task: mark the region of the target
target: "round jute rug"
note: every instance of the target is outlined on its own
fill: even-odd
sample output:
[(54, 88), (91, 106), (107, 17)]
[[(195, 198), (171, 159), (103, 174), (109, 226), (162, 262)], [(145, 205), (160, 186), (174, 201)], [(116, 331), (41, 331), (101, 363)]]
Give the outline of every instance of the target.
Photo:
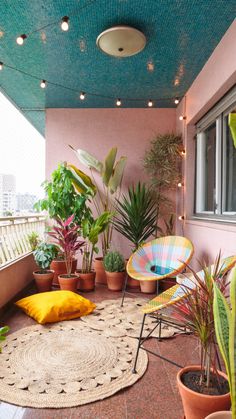
[[(81, 317), (82, 320), (93, 329), (103, 331), (106, 336), (123, 337), (121, 336), (139, 337), (143, 316), (141, 309), (142, 306), (148, 302), (143, 298), (125, 298), (123, 307), (121, 307), (121, 299), (116, 299), (106, 300), (96, 304), (96, 309), (88, 316)], [(161, 336), (163, 338), (167, 338), (171, 337), (177, 333), (177, 329), (163, 324)], [(143, 336), (146, 336), (155, 325), (155, 320), (148, 316), (147, 315), (143, 332)], [(152, 333), (151, 337), (159, 337), (159, 333), (158, 328)]]
[(0, 355), (0, 400), (22, 406), (42, 408), (56, 408), (77, 406), (103, 399), (130, 385), (134, 384), (144, 373), (147, 367), (148, 359), (145, 351), (140, 351), (137, 370), (137, 374), (132, 374), (132, 366), (138, 342), (126, 337), (122, 338), (107, 337), (101, 332), (90, 329), (86, 324), (80, 321), (70, 321), (48, 326), (42, 326), (38, 325), (25, 328), (9, 335), (2, 345), (3, 349)]

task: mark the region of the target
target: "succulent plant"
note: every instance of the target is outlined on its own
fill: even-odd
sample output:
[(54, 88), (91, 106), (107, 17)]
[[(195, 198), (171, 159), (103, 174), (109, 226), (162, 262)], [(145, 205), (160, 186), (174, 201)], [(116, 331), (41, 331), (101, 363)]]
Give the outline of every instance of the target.
[(123, 272), (125, 269), (125, 262), (123, 257), (119, 252), (115, 251), (111, 251), (106, 254), (104, 260), (104, 266), (106, 271), (109, 272)]

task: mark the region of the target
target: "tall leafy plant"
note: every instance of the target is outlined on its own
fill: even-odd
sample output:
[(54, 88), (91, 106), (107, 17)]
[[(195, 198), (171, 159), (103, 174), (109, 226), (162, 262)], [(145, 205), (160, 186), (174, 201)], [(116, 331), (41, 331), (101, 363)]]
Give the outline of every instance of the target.
[(221, 291), (218, 286), (214, 283), (214, 303), (213, 307), (214, 313), (214, 319), (216, 335), (218, 343), (225, 365), (229, 383), (232, 407), (232, 418), (236, 419), (236, 268), (234, 267), (232, 271), (230, 287), (230, 305)]
[(67, 220), (63, 221), (59, 219), (56, 220), (58, 225), (53, 227), (51, 232), (48, 232), (49, 236), (53, 238), (57, 246), (58, 246), (64, 257), (67, 272), (67, 276), (70, 277), (72, 272), (72, 268), (73, 260), (77, 251), (81, 249), (84, 245), (84, 241), (79, 240), (79, 227), (74, 221), (74, 214), (67, 219)]
[(195, 286), (191, 287), (183, 286), (184, 291), (186, 295), (183, 301), (176, 303), (173, 307), (182, 321), (186, 323), (188, 327), (198, 339), (200, 346), (200, 354), (201, 376), (200, 383), (202, 387), (208, 388), (212, 382), (212, 374), (217, 377), (217, 367), (216, 363), (217, 357), (217, 349), (214, 322), (213, 301), (214, 303), (214, 289), (216, 285), (224, 296), (227, 288), (227, 280), (222, 267), (220, 261), (220, 254), (219, 254), (213, 267), (202, 266), (201, 274), (197, 274), (193, 269), (189, 268), (192, 273), (194, 278), (193, 281)]
[[(96, 187), (97, 193), (94, 197), (94, 204), (99, 217), (103, 212), (108, 212), (112, 213), (114, 210), (115, 199), (119, 196), (125, 167), (127, 159), (127, 157), (123, 156), (116, 162), (117, 152), (117, 148), (115, 147), (111, 148), (103, 162), (100, 161), (86, 151), (80, 149), (76, 150), (71, 146), (70, 146), (75, 153), (81, 163), (90, 170), (91, 176)], [(103, 257), (107, 252), (111, 244), (113, 229), (113, 225), (109, 224), (102, 234), (102, 245)], [(101, 185), (97, 184), (96, 180), (94, 176), (94, 171), (100, 176)]]
[(149, 176), (150, 180), (150, 186), (154, 191), (156, 196), (158, 215), (164, 209), (173, 210), (171, 201), (169, 197), (169, 192), (176, 188), (177, 184), (181, 179), (181, 165), (182, 161), (181, 152), (183, 149), (182, 137), (173, 133), (168, 133), (166, 134), (157, 134), (151, 142), (150, 147), (145, 154), (143, 162), (144, 168)]
[(51, 181), (45, 181), (43, 185), (46, 194), (45, 198), (39, 201), (35, 206), (38, 211), (47, 210), (49, 214), (50, 218), (56, 219), (58, 218), (64, 221), (73, 213), (74, 215), (74, 221), (80, 225), (82, 218), (91, 216), (91, 211), (86, 202), (90, 197), (94, 195), (96, 188), (92, 183), (90, 178), (81, 172), (74, 166), (68, 166), (67, 163), (60, 163), (55, 171), (51, 174)]
[(88, 219), (84, 219), (81, 226), (82, 228), (82, 235), (86, 242), (83, 250), (82, 273), (87, 273), (91, 272), (94, 253), (98, 253), (99, 250), (97, 246), (99, 235), (105, 231), (109, 224), (113, 214), (109, 212), (105, 212), (96, 219), (94, 220)]
[[(6, 339), (5, 334), (7, 334), (9, 331), (10, 330), (8, 326), (3, 326), (5, 327), (0, 327), (0, 342), (5, 340)], [(2, 349), (0, 345), (0, 354), (2, 351)]]
[(137, 186), (130, 187), (127, 194), (123, 194), (121, 200), (116, 200), (116, 214), (113, 221), (114, 228), (125, 237), (133, 244), (133, 249), (134, 251), (156, 231), (156, 215), (157, 211), (155, 198), (149, 188), (147, 188), (145, 184), (138, 183)]

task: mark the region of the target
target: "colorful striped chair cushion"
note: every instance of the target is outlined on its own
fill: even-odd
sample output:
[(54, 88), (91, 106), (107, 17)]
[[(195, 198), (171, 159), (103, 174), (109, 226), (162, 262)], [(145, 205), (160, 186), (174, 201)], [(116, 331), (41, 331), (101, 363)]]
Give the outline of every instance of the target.
[(137, 280), (157, 280), (176, 275), (178, 273), (182, 271), (191, 258), (193, 253), (193, 245), (187, 238), (180, 236), (167, 236), (153, 240), (145, 244), (136, 251), (130, 258), (127, 265), (127, 272), (129, 276)]

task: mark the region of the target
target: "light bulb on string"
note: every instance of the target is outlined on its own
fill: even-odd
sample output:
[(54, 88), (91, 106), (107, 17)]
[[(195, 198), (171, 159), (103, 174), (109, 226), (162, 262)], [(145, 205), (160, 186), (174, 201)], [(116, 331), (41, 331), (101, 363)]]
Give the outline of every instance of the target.
[(22, 44), (23, 46), (25, 39), (28, 37), (24, 34), (23, 34), (19, 36), (18, 36), (16, 40), (17, 44), (21, 46)]
[(186, 116), (180, 115), (179, 118), (180, 121), (186, 120)]
[(148, 102), (148, 107), (152, 107), (153, 106), (153, 102), (150, 98)]
[(3, 62), (0, 62), (0, 70), (4, 69), (3, 68)]
[(68, 31), (69, 29), (69, 18), (68, 16), (64, 16), (61, 20), (61, 29), (64, 31)]
[(46, 83), (47, 85), (46, 80), (41, 80), (40, 85), (40, 86), (42, 89), (46, 88)]
[(182, 188), (183, 187), (183, 183), (182, 182), (178, 182), (177, 186), (179, 187), (177, 188)]
[(181, 215), (177, 218), (181, 221), (183, 221), (185, 219), (184, 215)]
[(121, 99), (118, 98), (116, 102), (116, 104), (118, 107), (121, 106)]
[(86, 93), (82, 92), (80, 94), (80, 100), (84, 100), (85, 98), (85, 94)]
[(182, 150), (181, 151), (181, 155), (184, 156), (186, 155), (186, 150), (184, 149)]
[(176, 97), (174, 101), (174, 102), (176, 105), (179, 104), (180, 101), (179, 98)]

